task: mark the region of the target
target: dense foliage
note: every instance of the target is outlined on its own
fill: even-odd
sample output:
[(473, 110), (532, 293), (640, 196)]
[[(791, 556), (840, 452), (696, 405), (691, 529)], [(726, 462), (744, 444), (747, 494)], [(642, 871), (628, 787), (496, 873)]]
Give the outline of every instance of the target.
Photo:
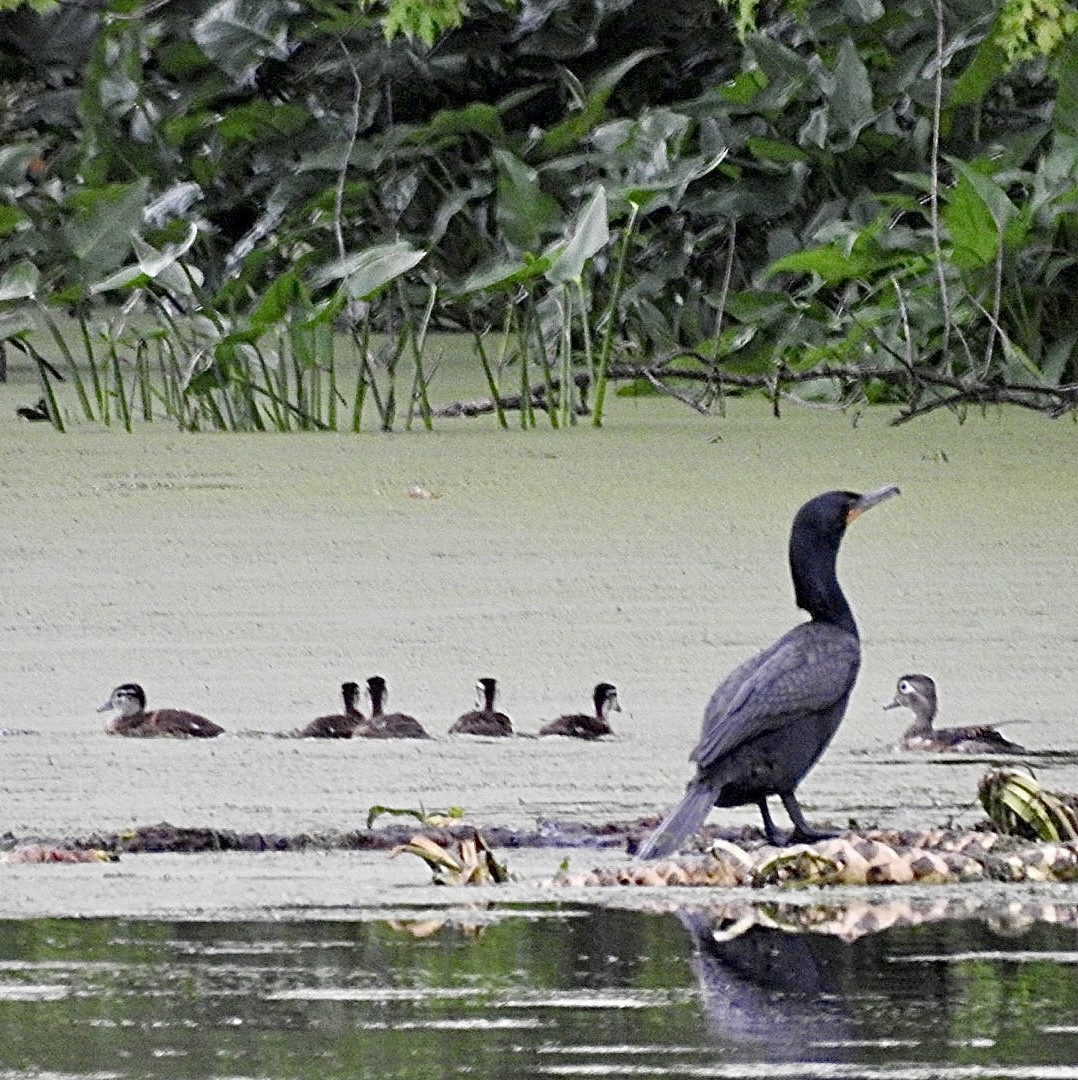
[[(478, 0), (450, 31), (457, 3), (374, 5), (345, 0), (200, 0), (181, 6), (114, 1), (6, 17), (0, 37), (8, 114), (0, 147), (0, 298), (9, 308), (0, 336), (18, 348), (32, 340), (26, 302), (90, 313), (99, 299), (136, 301), (156, 312), (180, 384), (220, 390), (278, 364), (259, 344), (282, 327), (297, 371), (324, 363), (318, 336), (343, 323), (354, 330), (363, 384), (385, 399), (384, 369), (406, 355), (421, 366), (429, 327), (502, 332), (491, 376), (512, 372), (525, 417), (532, 401), (571, 421), (583, 372), (594, 382), (598, 412), (607, 371), (708, 406), (731, 384), (837, 399), (902, 399), (909, 414), (938, 405), (1007, 400), (1062, 413), (1078, 405), (1078, 46), (1073, 8), (1062, 0), (1036, 5), (910, 0), (718, 5), (712, 0), (536, 0), (518, 5)], [(140, 345), (113, 336), (110, 355), (125, 361)], [(371, 346), (372, 329), (395, 343), (380, 352)], [(177, 329), (178, 313), (196, 317), (193, 331)], [(378, 400), (383, 427), (394, 419)]]

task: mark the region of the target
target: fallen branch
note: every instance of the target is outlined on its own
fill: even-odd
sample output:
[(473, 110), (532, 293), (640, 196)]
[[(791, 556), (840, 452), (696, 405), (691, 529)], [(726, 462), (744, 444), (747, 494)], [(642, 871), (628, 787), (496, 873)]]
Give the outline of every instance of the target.
[[(786, 387), (827, 379), (839, 381), (849, 387), (859, 388), (870, 382), (881, 382), (901, 392), (906, 403), (891, 423), (896, 426), (940, 408), (954, 409), (965, 406), (1014, 405), (1056, 418), (1078, 411), (1078, 383), (1052, 387), (1002, 381), (989, 382), (977, 377), (954, 375), (936, 370), (922, 370), (904, 363), (898, 365), (846, 366), (825, 365), (797, 372), (784, 366), (775, 372), (746, 374), (721, 371), (708, 356), (691, 351), (679, 351), (645, 364), (610, 364), (606, 375), (613, 381), (645, 380), (657, 390), (702, 413), (710, 412), (703, 399), (734, 389), (765, 391), (777, 413), (778, 398), (802, 402), (788, 393)], [(522, 408), (522, 394), (448, 403), (431, 410), (434, 417), (482, 416), (499, 408), (508, 412)], [(531, 408), (548, 409), (549, 394), (558, 394), (561, 380), (553, 378), (530, 389), (528, 397)], [(671, 383), (702, 385), (704, 392), (698, 399)], [(583, 397), (590, 379), (583, 372), (573, 378)], [(677, 361), (700, 361), (702, 368), (677, 367)]]

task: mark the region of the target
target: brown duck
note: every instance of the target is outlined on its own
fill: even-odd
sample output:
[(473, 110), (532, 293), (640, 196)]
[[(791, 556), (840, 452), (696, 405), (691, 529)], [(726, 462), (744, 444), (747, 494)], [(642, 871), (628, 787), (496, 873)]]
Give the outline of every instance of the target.
[(339, 739), (352, 738), (358, 728), (367, 722), (365, 717), (358, 707), (359, 687), (356, 682), (342, 682), (341, 689), (344, 713), (319, 716), (295, 734), (301, 738), (316, 738)]
[(109, 734), (137, 737), (185, 737), (208, 738), (220, 735), (224, 729), (212, 721), (200, 715), (185, 710), (168, 708), (146, 711), (146, 694), (139, 684), (127, 683), (114, 688), (108, 701), (99, 708), (99, 712), (114, 710), (119, 714), (108, 723), (106, 730)]
[(384, 706), (388, 698), (386, 680), (380, 676), (372, 676), (367, 681), (367, 690), (370, 701), (370, 718), (355, 730), (355, 737), (376, 738), (403, 738), (426, 739), (430, 737), (419, 722), (412, 716), (400, 712), (384, 713)]
[(449, 734), (462, 734), (499, 737), (513, 736), (512, 720), (504, 713), (496, 710), (497, 684), (496, 679), (488, 677), (478, 679), (476, 686), (476, 709), (461, 715), (449, 729)]
[(601, 682), (594, 687), (593, 696), (594, 714), (567, 714), (560, 716), (541, 727), (539, 732), (539, 736), (558, 735), (593, 740), (613, 733), (608, 718), (611, 711), (621, 711), (615, 686), (606, 682)]
[(1008, 740), (991, 726), (972, 726), (937, 729), (932, 726), (938, 709), (936, 688), (933, 678), (923, 674), (906, 674), (898, 680), (895, 697), (884, 709), (906, 707), (912, 711), (915, 719), (897, 743), (897, 749), (929, 751), (949, 751), (977, 754), (1016, 754), (1025, 752), (1024, 747)]

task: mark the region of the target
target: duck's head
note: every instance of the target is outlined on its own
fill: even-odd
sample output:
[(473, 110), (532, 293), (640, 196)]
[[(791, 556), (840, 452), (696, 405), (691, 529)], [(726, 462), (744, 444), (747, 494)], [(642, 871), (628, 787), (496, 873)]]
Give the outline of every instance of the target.
[(341, 690), (342, 696), (346, 710), (358, 708), (360, 691), (359, 686), (355, 681), (348, 681), (341, 684)]
[(476, 688), (476, 706), (487, 711), (493, 711), (497, 694), (497, 682), (495, 678), (487, 677), (477, 679)]
[(367, 693), (372, 714), (376, 714), (383, 708), (387, 701), (388, 695), (386, 680), (380, 676), (373, 676), (367, 679)]
[(144, 690), (139, 684), (127, 683), (116, 687), (112, 692), (109, 699), (96, 711), (103, 712), (115, 709), (123, 716), (130, 716), (138, 714), (145, 709), (146, 697)]
[(909, 708), (921, 720), (933, 720), (937, 710), (937, 695), (934, 680), (927, 675), (914, 673), (904, 675), (898, 679), (895, 696), (892, 701), (884, 706), (885, 710), (901, 707)]
[(605, 719), (611, 711), (621, 711), (616, 688), (613, 684), (602, 682), (596, 685), (593, 694), (596, 715)]

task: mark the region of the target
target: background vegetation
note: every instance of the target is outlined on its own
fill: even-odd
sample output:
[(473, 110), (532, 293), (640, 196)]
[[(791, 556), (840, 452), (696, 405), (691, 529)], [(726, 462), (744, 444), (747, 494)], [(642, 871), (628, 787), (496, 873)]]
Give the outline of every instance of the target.
[(943, 406), (1012, 402), (1058, 415), (1078, 410), (1078, 15), (1069, 3), (847, 0), (722, 6), (713, 0), (541, 0), (370, 4), (347, 0), (202, 0), (182, 5), (114, 0), (5, 15), (0, 29), (0, 343), (38, 363), (46, 413), (62, 426), (52, 385), (66, 374), (85, 417), (124, 422), (163, 411), (185, 427), (358, 427), (372, 411), (380, 427), (430, 420), (431, 330), (470, 334), (491, 395), (454, 411), (518, 410), (521, 423), (573, 424), (584, 411), (600, 424), (608, 377), (709, 410), (741, 387), (833, 403), (901, 401), (900, 420)]

